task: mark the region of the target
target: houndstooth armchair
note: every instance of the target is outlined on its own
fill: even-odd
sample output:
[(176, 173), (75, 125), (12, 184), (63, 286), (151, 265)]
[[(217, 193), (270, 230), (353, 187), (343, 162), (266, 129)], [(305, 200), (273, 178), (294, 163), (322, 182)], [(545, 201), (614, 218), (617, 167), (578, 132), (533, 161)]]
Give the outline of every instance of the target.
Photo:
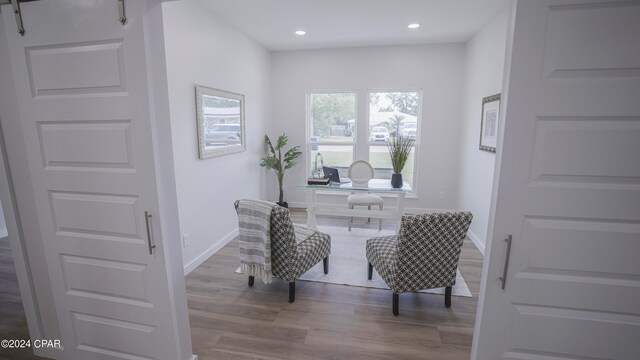
[[(271, 271), (273, 276), (278, 277), (289, 282), (289, 302), (293, 303), (295, 299), (295, 280), (315, 265), (322, 260), (325, 274), (328, 274), (331, 239), (327, 234), (292, 223), (289, 210), (280, 206), (274, 206), (271, 213)], [(251, 287), (254, 283), (254, 277), (250, 276), (247, 283)], [(234, 208), (239, 209), (237, 200)]]
[(373, 238), (368, 240), (366, 246), (366, 254), (369, 264), (367, 277), (371, 280), (374, 267), (393, 292), (393, 314), (397, 316), (399, 312), (399, 294), (403, 292), (414, 292), (425, 289), (445, 287), (445, 307), (451, 307), (451, 293), (452, 287), (455, 283), (457, 266), (462, 245), (473, 216), (470, 212), (448, 212), (417, 215), (403, 215), (399, 235)]

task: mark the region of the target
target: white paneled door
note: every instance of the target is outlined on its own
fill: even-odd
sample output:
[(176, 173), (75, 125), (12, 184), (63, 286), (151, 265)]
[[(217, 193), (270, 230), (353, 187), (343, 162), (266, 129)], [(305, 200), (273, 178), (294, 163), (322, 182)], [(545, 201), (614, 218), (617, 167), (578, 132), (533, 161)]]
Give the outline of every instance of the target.
[(23, 37), (17, 33), (15, 18), (8, 4), (1, 9), (8, 42), (21, 122), (38, 213), (37, 223), (42, 234), (62, 338), (64, 359), (178, 359), (175, 312), (172, 305), (158, 215), (158, 202), (152, 141), (147, 57), (154, 52), (145, 45), (144, 18), (148, 1), (125, 1), (127, 24), (120, 24), (116, 0), (69, 1), (65, 0), (47, 0), (21, 4), (26, 33)]
[[(517, 1), (511, 57), (504, 111), (504, 140), (499, 146), (499, 185), (494, 203), (495, 218), (490, 254), (486, 262), (479, 310), (479, 327), (474, 343), (475, 358), (484, 360), (507, 359), (639, 359), (640, 350), (640, 1)], [(501, 280), (507, 256), (507, 242), (503, 241), (511, 233), (512, 241), (504, 291)]]

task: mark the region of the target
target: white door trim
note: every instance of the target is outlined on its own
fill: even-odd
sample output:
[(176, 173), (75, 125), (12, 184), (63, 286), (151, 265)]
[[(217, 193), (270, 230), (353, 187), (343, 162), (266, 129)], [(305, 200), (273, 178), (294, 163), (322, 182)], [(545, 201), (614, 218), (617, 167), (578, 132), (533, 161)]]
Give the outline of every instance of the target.
[[(162, 1), (146, 0), (148, 10), (143, 18), (145, 45), (147, 64), (150, 114), (152, 121), (151, 129), (156, 176), (156, 184), (161, 230), (161, 237), (165, 251), (165, 258), (170, 293), (170, 301), (173, 309), (184, 309), (184, 312), (174, 312), (176, 326), (175, 334), (178, 346), (178, 354), (197, 360), (197, 356), (192, 354), (192, 345), (187, 304), (184, 265), (181, 236), (179, 224), (177, 192), (173, 154), (167, 73), (163, 24)], [(152, 56), (149, 52), (151, 48), (164, 56)]]
[[(45, 338), (45, 329), (37, 300), (33, 276), (25, 242), (25, 237), (20, 218), (20, 213), (17, 204), (14, 178), (19, 175), (12, 172), (7, 148), (12, 144), (7, 144), (4, 134), (6, 123), (17, 122), (18, 116), (18, 111), (16, 95), (12, 92), (13, 86), (13, 80), (11, 72), (9, 55), (3, 28), (2, 20), (0, 17), (0, 61), (3, 65), (0, 69), (0, 82), (6, 86), (0, 89), (0, 122), (4, 125), (0, 125), (0, 200), (3, 206), (4, 215), (17, 279), (30, 337), (32, 340)], [(34, 354), (42, 357), (59, 358), (59, 350), (52, 348), (33, 348)]]
[[(31, 340), (40, 339), (44, 339), (44, 333), (42, 327), (41, 318), (37, 304), (37, 300), (34, 295), (34, 286), (29, 264), (29, 260), (25, 249), (24, 238), (22, 235), (22, 228), (15, 199), (15, 193), (13, 190), (13, 182), (11, 178), (11, 172), (6, 151), (4, 135), (0, 124), (0, 201), (2, 204), (14, 266), (26, 319)], [(51, 357), (58, 358), (59, 350), (52, 348), (32, 348), (35, 355), (46, 357)], [(5, 107), (4, 101), (0, 101), (0, 107)]]
[[(499, 185), (502, 155), (502, 147), (498, 147), (496, 152), (490, 208), (487, 232), (485, 239), (484, 255), (482, 268), (480, 290), (477, 307), (473, 338), (472, 343), (471, 359), (477, 359), (477, 352), (480, 326), (484, 305), (485, 293), (490, 261), (492, 255), (491, 251), (493, 242), (493, 238), (496, 203)], [(508, 4), (509, 10), (505, 51), (502, 89), (501, 98), (502, 110), (501, 108), (499, 122), (503, 126), (499, 126), (498, 133), (497, 143), (502, 145), (504, 137), (504, 124), (506, 111), (509, 95), (509, 86), (514, 34), (516, 2), (512, 1)], [(494, 256), (500, 256), (499, 253)]]

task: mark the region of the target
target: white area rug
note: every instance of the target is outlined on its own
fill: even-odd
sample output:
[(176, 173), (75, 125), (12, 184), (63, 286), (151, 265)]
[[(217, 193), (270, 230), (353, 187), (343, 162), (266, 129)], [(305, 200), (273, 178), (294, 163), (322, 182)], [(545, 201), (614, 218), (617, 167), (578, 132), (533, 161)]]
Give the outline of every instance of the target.
[[(300, 280), (383, 289), (390, 289), (374, 269), (372, 280), (367, 280), (366, 240), (373, 237), (395, 235), (395, 231), (385, 230), (354, 228), (349, 232), (346, 226), (342, 227), (319, 226), (318, 230), (331, 235), (331, 253), (329, 263), (329, 274), (325, 275), (323, 271), (323, 262), (319, 263), (300, 277)], [(458, 270), (455, 285), (452, 289), (452, 296), (472, 297), (469, 288)], [(444, 294), (445, 288), (421, 290), (419, 293)]]

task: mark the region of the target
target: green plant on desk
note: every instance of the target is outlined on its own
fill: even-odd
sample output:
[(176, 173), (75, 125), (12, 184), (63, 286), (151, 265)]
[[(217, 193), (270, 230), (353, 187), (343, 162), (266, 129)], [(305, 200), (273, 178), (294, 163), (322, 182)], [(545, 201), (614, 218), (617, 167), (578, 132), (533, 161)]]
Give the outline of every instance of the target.
[(401, 188), (403, 183), (401, 174), (410, 155), (415, 142), (413, 138), (398, 136), (394, 136), (389, 139), (387, 145), (393, 170), (391, 182), (394, 188)]

